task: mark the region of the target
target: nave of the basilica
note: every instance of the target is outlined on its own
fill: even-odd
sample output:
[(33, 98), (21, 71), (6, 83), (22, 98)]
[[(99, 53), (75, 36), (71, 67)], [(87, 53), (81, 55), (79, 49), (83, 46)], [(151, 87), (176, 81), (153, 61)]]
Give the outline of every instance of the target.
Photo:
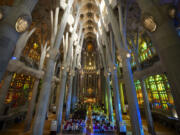
[(180, 135), (180, 130), (180, 59), (180, 0), (0, 0), (0, 135), (112, 135)]

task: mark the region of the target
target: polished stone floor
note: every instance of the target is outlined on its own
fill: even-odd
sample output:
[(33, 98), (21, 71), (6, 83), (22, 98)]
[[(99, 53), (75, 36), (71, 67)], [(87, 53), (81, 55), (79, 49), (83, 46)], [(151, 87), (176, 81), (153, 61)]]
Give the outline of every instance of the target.
[[(23, 125), (24, 123), (23, 122), (15, 125), (14, 125), (11, 127), (2, 131), (0, 131), (0, 135), (30, 135), (32, 131), (24, 133), (23, 130)], [(175, 130), (174, 132), (173, 129), (166, 127), (159, 123), (155, 122), (155, 128), (157, 135), (180, 135), (176, 133), (175, 134)], [(50, 127), (51, 119), (52, 121), (55, 117), (55, 115), (53, 114), (49, 114), (48, 119), (48, 121), (47, 119), (45, 123), (44, 134), (42, 135), (49, 135), (50, 133)], [(130, 129), (130, 125), (129, 116), (124, 116), (124, 118), (126, 121), (127, 125), (127, 129), (129, 132), (128, 131), (127, 135), (131, 135)], [(97, 134), (93, 133), (92, 129), (88, 129), (92, 132), (88, 132), (87, 134), (87, 130), (86, 128), (86, 132), (80, 135), (113, 135), (112, 133), (108, 134)], [(143, 126), (145, 133), (145, 135), (151, 135), (147, 133), (147, 125), (145, 120), (143, 118), (142, 123), (143, 121)], [(69, 135), (67, 134), (58, 134), (61, 135)], [(89, 126), (91, 124), (91, 120), (89, 124), (88, 122)], [(75, 134), (78, 135), (80, 134)]]

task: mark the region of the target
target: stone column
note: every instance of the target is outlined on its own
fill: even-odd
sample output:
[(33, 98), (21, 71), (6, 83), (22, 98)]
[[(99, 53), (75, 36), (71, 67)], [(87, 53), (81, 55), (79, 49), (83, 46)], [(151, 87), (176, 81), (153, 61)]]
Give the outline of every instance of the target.
[(76, 109), (75, 108), (75, 104), (77, 103), (77, 95), (78, 97), (77, 93), (79, 88), (78, 84), (79, 86), (78, 79), (78, 75), (76, 71), (75, 76), (73, 82), (73, 89), (72, 93), (73, 91), (72, 98), (72, 110)]
[(86, 88), (88, 91), (89, 85), (89, 74), (87, 72), (86, 77), (86, 84), (87, 84)]
[(83, 88), (81, 93), (81, 97), (83, 98), (80, 98), (84, 100), (83, 96), (84, 98), (84, 92), (86, 89), (86, 74), (84, 72), (83, 81)]
[(78, 81), (80, 86), (78, 92), (77, 91), (78, 103), (80, 101), (80, 97), (82, 90), (84, 86), (84, 77), (82, 76), (85, 76), (81, 73), (80, 73)]
[(118, 128), (118, 132), (122, 132), (120, 129), (121, 125), (120, 127), (120, 123), (121, 123), (123, 122), (121, 109), (120, 96), (119, 92), (119, 88), (118, 84), (119, 86), (117, 74), (117, 69), (113, 68), (115, 69), (112, 69), (112, 82), (113, 88), (114, 100), (116, 115), (116, 123)]
[[(116, 17), (113, 12), (112, 8), (107, 0), (105, 0), (105, 3), (108, 9), (109, 14), (108, 15), (112, 27), (112, 31), (114, 35), (114, 38), (115, 44), (118, 50), (119, 55), (121, 55), (123, 66), (123, 75), (126, 89), (126, 93), (128, 101), (130, 116), (131, 123), (132, 129), (134, 135), (144, 135), (140, 113), (137, 99), (136, 94), (135, 86), (134, 83), (133, 76), (131, 68), (130, 61), (126, 56), (128, 52), (126, 48), (128, 47), (123, 43), (122, 38), (123, 38), (121, 34), (118, 22)], [(120, 37), (121, 35), (121, 39)]]
[[(69, 0), (67, 6), (66, 10), (65, 11), (61, 20), (61, 22), (58, 27), (57, 34), (53, 35), (52, 33), (52, 35), (55, 40), (55, 41), (51, 43), (52, 49), (51, 47), (50, 53), (50, 57), (47, 62), (47, 67), (44, 78), (41, 91), (40, 96), (38, 103), (38, 106), (33, 127), (33, 135), (41, 135), (43, 134), (43, 130), (45, 118), (47, 110), (48, 102), (49, 102), (49, 98), (51, 87), (51, 83), (54, 71), (55, 63), (62, 40), (65, 29), (67, 23), (67, 19), (69, 15), (70, 11), (71, 8), (74, 1), (75, 0)], [(64, 76), (66, 76), (66, 74), (67, 73), (62, 73), (65, 74)], [(63, 97), (64, 99), (64, 95), (63, 93)], [(66, 77), (65, 80), (66, 82)]]
[[(14, 48), (15, 50), (16, 43), (19, 38), (21, 34), (22, 33), (17, 32), (15, 26), (16, 23), (18, 18), (22, 16), (26, 15), (29, 25), (31, 24), (31, 12), (38, 1), (38, 0), (25, 0), (27, 1), (22, 1), (15, 6), (11, 7), (5, 7), (4, 9), (5, 13), (4, 14), (5, 16), (3, 20), (1, 21), (0, 22), (0, 81), (1, 81), (8, 64), (8, 63), (11, 58), (13, 54)], [(29, 5), (27, 3), (31, 1), (31, 4)]]
[(105, 87), (104, 92), (105, 90), (104, 94), (105, 92), (104, 96), (105, 96), (104, 100), (105, 112), (108, 116), (109, 115), (108, 112), (109, 114), (108, 108), (109, 104), (108, 106), (108, 102), (107, 89), (106, 84), (105, 82)]
[[(95, 91), (96, 89), (95, 82), (96, 84), (95, 77), (96, 79), (96, 74), (93, 74), (93, 90)], [(95, 92), (94, 92), (94, 93), (95, 93)]]
[(177, 113), (180, 118), (180, 82), (180, 74), (179, 70), (180, 62), (179, 64), (180, 52), (179, 54), (180, 48), (180, 44), (179, 46), (180, 40), (177, 33), (173, 23), (169, 18), (168, 15), (168, 13), (164, 13), (162, 9), (160, 11), (160, 7), (157, 7), (152, 1), (144, 0), (137, 0), (138, 3), (143, 13), (148, 13), (153, 16), (155, 21), (157, 24), (157, 28), (155, 32), (151, 33), (152, 41), (156, 48), (156, 50), (160, 53), (158, 53), (163, 65), (167, 72), (167, 76), (171, 86), (171, 90), (173, 97)]
[(78, 76), (77, 82), (79, 85), (79, 89), (77, 89), (77, 104), (79, 102), (80, 96), (83, 86), (83, 81), (82, 80), (83, 76), (80, 72)]
[[(29, 107), (26, 118), (25, 123), (24, 130), (27, 131), (30, 129), (32, 119), (35, 106), (36, 102), (37, 93), (40, 80), (39, 80), (41, 76), (36, 75), (37, 80), (36, 78), (32, 92), (32, 98), (30, 102)], [(43, 43), (41, 46), (41, 54), (39, 67), (39, 71), (42, 71), (43, 68), (46, 55), (48, 49), (47, 48), (47, 41), (43, 47)], [(16, 55), (16, 52), (15, 53)]]
[(87, 74), (85, 72), (85, 75), (84, 82), (85, 80), (84, 84), (84, 88), (82, 96), (83, 96), (83, 100), (84, 100), (84, 96), (86, 91), (87, 91)]
[(102, 105), (103, 103), (105, 108), (105, 78), (103, 72), (104, 74), (103, 70), (100, 75), (101, 75), (101, 82), (100, 80), (101, 84), (101, 99)]
[[(68, 50), (67, 57), (68, 58), (64, 59), (64, 63), (66, 63), (67, 64), (70, 69), (71, 67), (70, 71), (71, 73), (69, 74), (73, 74), (73, 76), (71, 76), (70, 80), (69, 89), (68, 93), (67, 106), (66, 105), (67, 111), (66, 117), (67, 119), (70, 111), (71, 104), (72, 88), (73, 77), (74, 75), (74, 69), (76, 58), (77, 55), (73, 56), (75, 57), (73, 60), (72, 56), (73, 58), (72, 50), (73, 52), (73, 45), (75, 41), (75, 36), (78, 25), (79, 20), (80, 16), (80, 12), (79, 7), (76, 15), (75, 22), (73, 29), (72, 35), (70, 39), (70, 42)], [(57, 132), (61, 131), (60, 130), (60, 129), (62, 118), (61, 119), (62, 115), (61, 114), (63, 110), (63, 107), (62, 109), (60, 104), (58, 111), (60, 111), (57, 113), (61, 115), (57, 115), (58, 124), (58, 128)], [(61, 87), (65, 85), (66, 84), (61, 84)], [(61, 91), (65, 91), (63, 90), (61, 89)], [(65, 80), (64, 83), (66, 83)], [(62, 102), (63, 104), (63, 101)]]
[(51, 91), (51, 95), (49, 107), (51, 110), (52, 105), (55, 104), (55, 99), (54, 101), (55, 97), (55, 94), (56, 82), (51, 82), (53, 83), (52, 86)]
[(122, 112), (125, 113), (126, 113), (125, 110), (125, 104), (124, 101), (125, 103), (124, 98), (123, 83), (121, 82), (120, 82), (120, 99), (122, 108)]
[(33, 89), (32, 92), (32, 98), (29, 104), (28, 110), (25, 121), (24, 130), (27, 131), (30, 129), (33, 115), (34, 110), (35, 106), (37, 93), (39, 84), (39, 79), (36, 79), (34, 83)]
[[(21, 35), (17, 42), (16, 48), (14, 52), (14, 57), (17, 59), (15, 60), (19, 60), (21, 55), (22, 51), (24, 48), (28, 40), (35, 30), (36, 29), (32, 29), (29, 33), (29, 31), (27, 31)], [(0, 115), (2, 115), (4, 109), (4, 105), (5, 99), (7, 95), (8, 91), (12, 78), (12, 77), (14, 73), (13, 72), (9, 72), (9, 70), (7, 76), (5, 76), (4, 81), (4, 83), (1, 89), (0, 90), (0, 111), (1, 109)]]
[(33, 130), (32, 134), (35, 135), (41, 135), (43, 134), (43, 130), (44, 126), (45, 118), (47, 111), (49, 100), (51, 88), (51, 83), (54, 72), (54, 68), (55, 60), (51, 57), (48, 61), (47, 67), (43, 81), (42, 88), (40, 92), (40, 96), (39, 98), (36, 112), (33, 125)]
[(108, 103), (108, 108), (109, 116), (109, 120), (112, 121), (114, 120), (113, 115), (113, 108), (112, 99), (111, 90), (110, 83), (110, 79), (109, 75), (106, 75), (106, 81), (107, 89)]
[(76, 84), (78, 85), (77, 90), (76, 96), (77, 96), (76, 102), (78, 103), (79, 101), (80, 92), (82, 88), (82, 84), (81, 86), (82, 82), (83, 81), (79, 81), (81, 80), (81, 75), (78, 71), (78, 76)]
[(101, 96), (101, 75), (99, 75), (98, 78), (98, 101), (100, 104), (102, 99)]
[(98, 75), (96, 75), (96, 99), (98, 102)]
[(69, 83), (68, 94), (66, 105), (66, 120), (69, 119), (70, 112), (71, 106), (72, 90), (73, 79), (73, 75), (70, 75)]
[(146, 87), (146, 85), (144, 79), (140, 80), (141, 82), (141, 88), (143, 96), (144, 103), (144, 107), (145, 111), (146, 119), (148, 127), (149, 134), (150, 132), (152, 135), (156, 135), (156, 132), (155, 132), (153, 120), (151, 112), (150, 105), (147, 92)]
[(59, 89), (60, 87), (60, 92), (58, 96), (58, 101), (57, 99), (58, 102), (56, 107), (57, 109), (56, 113), (57, 125), (57, 133), (59, 133), (61, 128), (62, 117), (63, 113), (64, 97), (66, 87), (67, 73), (66, 69), (62, 69), (61, 79), (62, 77), (61, 82)]
[(136, 91), (133, 79), (133, 76), (131, 68), (130, 59), (126, 58), (126, 56), (124, 56), (123, 61), (123, 75), (124, 79), (123, 77), (125, 83), (126, 93), (128, 102), (128, 106), (130, 115), (130, 119), (133, 132), (134, 135), (144, 135), (143, 126), (142, 128), (142, 123), (141, 119), (140, 112), (138, 104), (137, 96), (136, 95)]

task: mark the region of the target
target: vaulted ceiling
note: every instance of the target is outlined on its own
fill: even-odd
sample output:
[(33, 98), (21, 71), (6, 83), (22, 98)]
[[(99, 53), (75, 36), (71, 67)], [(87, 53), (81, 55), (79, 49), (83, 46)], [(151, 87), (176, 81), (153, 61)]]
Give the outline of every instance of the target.
[(80, 2), (81, 7), (80, 12), (81, 10), (81, 16), (83, 24), (84, 31), (85, 37), (85, 38), (90, 39), (92, 39), (96, 37), (95, 33), (95, 29), (97, 29), (97, 23), (95, 22), (95, 18), (98, 18), (99, 16), (99, 9), (97, 5), (96, 4), (95, 0), (81, 0), (81, 4)]
[[(81, 21), (83, 24), (83, 31), (85, 35), (85, 40), (88, 42), (94, 42), (94, 41), (96, 38), (96, 32), (98, 28), (97, 21), (99, 19), (100, 15), (100, 4), (101, 0), (75, 0), (74, 5), (75, 8), (76, 4), (79, 4), (80, 8), (80, 13)], [(32, 28), (33, 27), (37, 27), (36, 33), (34, 38), (38, 40), (47, 40), (49, 38), (50, 34), (50, 10), (55, 8), (57, 5), (59, 0), (39, 0), (32, 14), (33, 20)], [(133, 1), (133, 3), (130, 9), (129, 8), (127, 27), (128, 28), (127, 31), (131, 31), (137, 27), (136, 23), (140, 22), (140, 11), (137, 4), (134, 1), (136, 0), (131, 0)], [(0, 5), (12, 5), (14, 0), (0, 0)], [(174, 0), (161, 0), (161, 2), (167, 2), (172, 1)], [(60, 19), (63, 14), (63, 10), (61, 8), (60, 15)], [(42, 37), (40, 37), (42, 34), (43, 32), (43, 38), (45, 39), (42, 39)], [(124, 1), (126, 2), (126, 0), (121, 0)], [(64, 0), (67, 1), (69, 0)], [(109, 0), (112, 1), (114, 0)]]

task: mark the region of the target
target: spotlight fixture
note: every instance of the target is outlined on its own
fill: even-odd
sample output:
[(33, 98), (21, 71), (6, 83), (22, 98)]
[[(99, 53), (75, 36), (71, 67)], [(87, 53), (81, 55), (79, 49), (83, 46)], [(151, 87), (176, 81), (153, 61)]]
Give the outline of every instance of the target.
[(4, 19), (3, 18), (3, 13), (1, 9), (0, 11), (0, 20)]
[(155, 22), (153, 17), (148, 15), (149, 16), (145, 16), (143, 19), (143, 24), (146, 29), (151, 32), (154, 32), (156, 30), (157, 26), (157, 24)]
[(129, 54), (128, 52), (126, 55), (127, 58), (130, 58), (131, 56), (130, 52)]
[(16, 22), (15, 27), (17, 32), (21, 33), (26, 31), (30, 25), (30, 20), (28, 16), (22, 16), (18, 18)]
[(176, 10), (175, 7), (170, 7), (168, 10), (168, 14), (170, 18), (174, 19), (176, 14)]
[(46, 57), (49, 58), (50, 56), (49, 52), (48, 54), (47, 52)]

